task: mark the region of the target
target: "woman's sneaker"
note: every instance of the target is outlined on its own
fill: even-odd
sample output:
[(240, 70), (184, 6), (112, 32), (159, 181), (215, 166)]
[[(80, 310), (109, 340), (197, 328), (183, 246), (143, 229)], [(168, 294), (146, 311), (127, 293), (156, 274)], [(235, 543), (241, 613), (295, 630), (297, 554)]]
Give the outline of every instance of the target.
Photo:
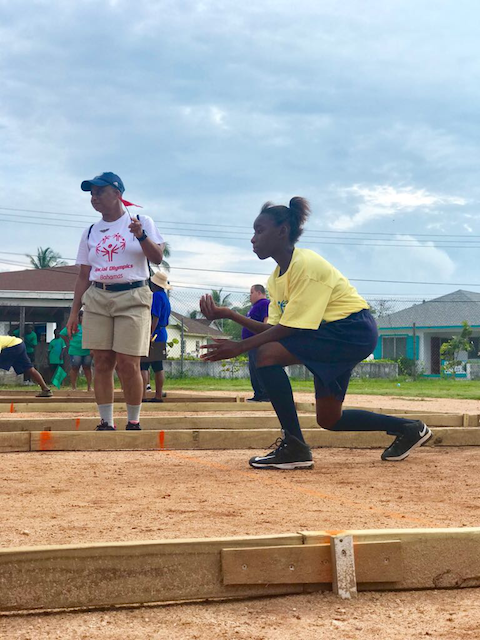
[(36, 393), (36, 397), (42, 398), (43, 397), (52, 397), (52, 391), (49, 389), (44, 389), (46, 390), (41, 390), (41, 392), (37, 394)]
[(255, 468), (264, 468), (283, 469), (288, 470), (300, 468), (313, 468), (312, 454), (309, 446), (295, 437), (284, 431), (284, 439), (279, 439), (273, 444), (276, 448), (265, 456), (257, 456), (250, 459), (249, 464)]
[(425, 444), (433, 435), (430, 429), (421, 421), (416, 421), (411, 425), (406, 425), (403, 433), (397, 436), (393, 442), (381, 455), (381, 459), (385, 461), (401, 461), (408, 457), (412, 450)]
[(141, 430), (141, 427), (139, 422), (131, 422), (129, 421), (126, 426), (126, 430), (133, 431), (137, 431)]
[(114, 426), (109, 425), (106, 421), (102, 420), (101, 419), (101, 423), (97, 426), (95, 430), (98, 431), (112, 431), (116, 430), (116, 427)]

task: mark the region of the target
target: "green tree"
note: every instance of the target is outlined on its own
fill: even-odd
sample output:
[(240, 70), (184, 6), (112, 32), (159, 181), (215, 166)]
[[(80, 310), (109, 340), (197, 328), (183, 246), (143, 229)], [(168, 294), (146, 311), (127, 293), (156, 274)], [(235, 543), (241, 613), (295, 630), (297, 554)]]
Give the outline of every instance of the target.
[(169, 258), (171, 255), (171, 250), (170, 246), (168, 242), (165, 242), (165, 244), (163, 254), (163, 258), (161, 264), (161, 265), (165, 270), (169, 272), (170, 270), (170, 266), (169, 262), (166, 261), (165, 258)]
[(223, 288), (217, 290), (212, 290), (211, 293), (214, 303), (218, 306), (231, 308), (232, 304), (230, 298), (231, 294), (228, 294), (222, 297)]
[(371, 312), (374, 317), (381, 318), (391, 314), (394, 311), (392, 301), (384, 299), (377, 300), (371, 301), (369, 303)]
[(462, 361), (458, 359), (459, 353), (464, 350), (468, 353), (473, 349), (473, 345), (470, 339), (472, 332), (472, 330), (467, 321), (462, 322), (463, 327), (461, 333), (457, 336), (453, 336), (451, 340), (441, 345), (440, 350), (440, 354), (446, 362), (443, 368), (443, 373), (451, 372), (454, 379), (456, 376), (455, 368), (461, 365)]
[[(211, 295), (215, 304), (218, 306), (231, 308), (232, 304), (230, 298), (231, 294), (227, 294), (222, 297), (223, 287), (218, 290), (211, 290)], [(223, 319), (219, 320), (216, 320), (215, 323), (219, 330), (224, 331), (224, 326), (227, 321)]]
[(39, 247), (37, 250), (37, 254), (34, 256), (27, 254), (26, 257), (30, 258), (31, 265), (36, 269), (45, 269), (60, 266), (65, 266), (67, 263), (61, 259), (61, 255), (49, 247), (45, 248)]
[[(223, 326), (222, 330), (233, 340), (241, 340), (242, 327), (233, 320), (225, 319), (223, 322)], [(232, 309), (242, 315), (246, 315), (251, 306), (249, 298), (247, 298), (242, 306), (238, 306), (232, 307)]]

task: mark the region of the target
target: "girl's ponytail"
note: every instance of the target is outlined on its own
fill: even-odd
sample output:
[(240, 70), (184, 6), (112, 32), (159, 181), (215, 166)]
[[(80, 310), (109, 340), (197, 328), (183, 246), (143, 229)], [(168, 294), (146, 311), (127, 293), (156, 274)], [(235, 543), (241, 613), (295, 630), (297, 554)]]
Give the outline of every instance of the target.
[(260, 213), (270, 215), (274, 220), (276, 226), (280, 226), (281, 224), (288, 223), (290, 228), (289, 239), (292, 244), (296, 243), (303, 232), (303, 227), (310, 213), (310, 205), (306, 199), (298, 196), (291, 199), (288, 207), (281, 205), (274, 205), (270, 202), (266, 202), (262, 207)]

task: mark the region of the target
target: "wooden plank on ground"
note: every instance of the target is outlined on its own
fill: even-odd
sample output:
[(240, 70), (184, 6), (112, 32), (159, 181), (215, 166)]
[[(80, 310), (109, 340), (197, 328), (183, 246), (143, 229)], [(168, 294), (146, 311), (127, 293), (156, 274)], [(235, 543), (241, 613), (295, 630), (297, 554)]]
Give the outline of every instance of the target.
[[(325, 549), (330, 547), (333, 532), (321, 531), (269, 536), (217, 539), (162, 541), (0, 549), (0, 612), (53, 609), (106, 607), (120, 605), (237, 598), (298, 593), (316, 586), (317, 590), (331, 589), (331, 569), (325, 570), (328, 560), (322, 565)], [(454, 529), (428, 529), (356, 530), (341, 532), (353, 537), (358, 590), (401, 590), (480, 587), (480, 528), (458, 528)], [(238, 584), (239, 577), (233, 579), (236, 584), (226, 584), (234, 558), (234, 575), (247, 576), (257, 573), (257, 579), (270, 580), (273, 574), (282, 583)], [(320, 583), (302, 582), (302, 574), (306, 581), (321, 578)], [(392, 559), (397, 568), (393, 573), (389, 564)], [(319, 571), (311, 566), (319, 562), (322, 566)], [(297, 584), (288, 582), (294, 574)], [(259, 562), (259, 552), (262, 558), (257, 570), (255, 562)]]
[(13, 433), (0, 433), (0, 453), (21, 452), (25, 452), (30, 451), (30, 433), (26, 432), (17, 432)]
[[(307, 584), (332, 583), (331, 541), (335, 536), (329, 542), (279, 547), (234, 548), (222, 550), (222, 561), (224, 584), (279, 584), (286, 583)], [(354, 547), (357, 578), (359, 582), (397, 582), (402, 579), (403, 567), (401, 541), (393, 539), (387, 540), (365, 542), (357, 541)]]
[(297, 534), (284, 535), (243, 538), (100, 544), (92, 545), (6, 549), (0, 550), (0, 611), (12, 611), (82, 607), (86, 608), (128, 604), (231, 598), (301, 593), (302, 585), (225, 586), (222, 579), (221, 550), (233, 546), (271, 546), (301, 544), (302, 536)]
[(194, 430), (175, 430), (170, 432), (160, 431), (152, 431), (130, 432), (125, 431), (107, 432), (53, 432), (49, 431), (31, 432), (30, 451), (100, 451), (123, 450), (140, 450), (191, 449), (196, 448), (194, 441)]
[[(76, 395), (68, 395), (60, 394), (54, 390), (52, 397), (40, 399), (36, 397), (36, 393), (28, 393), (11, 392), (4, 395), (0, 395), (0, 406), (13, 402), (22, 404), (27, 403), (37, 403), (45, 405), (61, 403), (68, 404), (73, 403), (82, 404), (95, 402), (93, 394), (80, 392)], [(163, 400), (163, 405), (193, 403), (217, 403), (230, 405), (237, 402), (238, 396), (222, 396), (180, 395), (174, 396), (170, 394)], [(120, 403), (126, 403), (122, 394), (115, 394), (114, 401)], [(255, 403), (259, 405), (264, 403)]]
[[(431, 589), (480, 586), (480, 528), (466, 528), (436, 529), (354, 530), (341, 532), (353, 536), (355, 548), (358, 586), (359, 590), (412, 589)], [(385, 573), (386, 580), (383, 584), (369, 578), (371, 569), (361, 575), (372, 561), (371, 556), (364, 561), (358, 553), (359, 544), (383, 541), (398, 541), (401, 546), (401, 578), (390, 582), (389, 573)], [(325, 543), (330, 537), (329, 532), (304, 532), (304, 543), (315, 544)]]
[[(197, 412), (207, 413), (212, 412), (259, 412), (274, 411), (271, 403), (258, 403), (254, 405), (249, 403), (215, 402), (185, 402), (179, 403), (173, 402), (167, 403), (142, 403), (142, 414), (178, 412), (186, 413)], [(49, 398), (44, 401), (13, 403), (14, 412), (21, 413), (60, 413), (86, 413), (97, 414), (98, 410), (97, 406), (93, 401), (80, 403), (75, 401), (77, 399), (69, 399), (65, 402), (53, 401)], [(125, 412), (126, 408), (125, 404), (115, 402), (114, 407), (114, 413)], [(0, 413), (10, 413), (11, 404), (0, 404)]]
[[(137, 432), (116, 431), (112, 432), (78, 431), (41, 431), (4, 433), (0, 435), (7, 436), (6, 442), (14, 443), (5, 445), (5, 451), (14, 450), (16, 446), (25, 447), (20, 450), (28, 450), (25, 445), (30, 435), (31, 451), (37, 451), (156, 450), (160, 449), (185, 450), (195, 449), (208, 451), (221, 450), (270, 450), (280, 434), (278, 430), (268, 429), (245, 430), (199, 429), (192, 428), (178, 429), (148, 430)], [(311, 430), (305, 429), (304, 435), (308, 443), (314, 448), (347, 448), (351, 449), (386, 448), (392, 441), (391, 437), (379, 432), (351, 432), (335, 433), (318, 429)], [(434, 437), (424, 446), (480, 446), (480, 428), (444, 428), (435, 430)], [(8, 436), (12, 436), (13, 440), (8, 440)]]

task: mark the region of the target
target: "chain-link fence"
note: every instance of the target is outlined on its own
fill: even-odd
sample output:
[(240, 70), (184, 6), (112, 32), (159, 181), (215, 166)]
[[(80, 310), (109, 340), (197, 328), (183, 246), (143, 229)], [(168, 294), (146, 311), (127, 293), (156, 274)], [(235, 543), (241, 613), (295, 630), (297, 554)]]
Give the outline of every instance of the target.
[[(378, 344), (369, 359), (379, 365), (386, 362), (398, 363), (399, 374), (434, 377), (443, 375), (467, 378), (480, 378), (480, 293), (460, 290), (439, 297), (421, 298), (366, 297), (377, 322), (379, 333)], [(201, 360), (202, 351), (201, 346), (218, 338), (228, 338), (238, 340), (242, 338), (242, 327), (230, 320), (210, 321), (201, 316), (199, 302), (203, 294), (210, 293), (219, 306), (227, 306), (245, 315), (251, 306), (248, 290), (210, 289), (206, 287), (189, 287), (177, 285), (170, 293), (172, 312), (168, 328), (167, 360), (164, 364), (167, 376), (179, 377), (183, 376), (237, 378), (249, 378), (247, 353), (231, 361), (208, 363)], [(53, 335), (53, 326), (38, 319), (38, 310), (32, 306), (27, 312), (26, 322), (33, 325), (40, 341), (41, 334)], [(1, 334), (8, 334), (19, 325), (11, 320), (7, 322), (0, 316)], [(308, 377), (308, 373), (295, 371), (294, 376)]]
[[(367, 297), (378, 326), (379, 334), (378, 344), (370, 359), (378, 363), (389, 361), (398, 362), (400, 373), (405, 375), (475, 377), (480, 366), (480, 294), (461, 290), (435, 298), (426, 299), (416, 298), (402, 299)], [(169, 335), (168, 358), (174, 363), (171, 368), (172, 375), (205, 375), (217, 377), (248, 377), (247, 360), (245, 356), (228, 363), (205, 363), (200, 360), (201, 345), (218, 338), (241, 339), (242, 328), (230, 320), (210, 322), (201, 315), (199, 305), (200, 296), (206, 293), (211, 293), (218, 304), (232, 308), (245, 315), (250, 307), (249, 292), (176, 288), (171, 294), (172, 313), (168, 330)]]

